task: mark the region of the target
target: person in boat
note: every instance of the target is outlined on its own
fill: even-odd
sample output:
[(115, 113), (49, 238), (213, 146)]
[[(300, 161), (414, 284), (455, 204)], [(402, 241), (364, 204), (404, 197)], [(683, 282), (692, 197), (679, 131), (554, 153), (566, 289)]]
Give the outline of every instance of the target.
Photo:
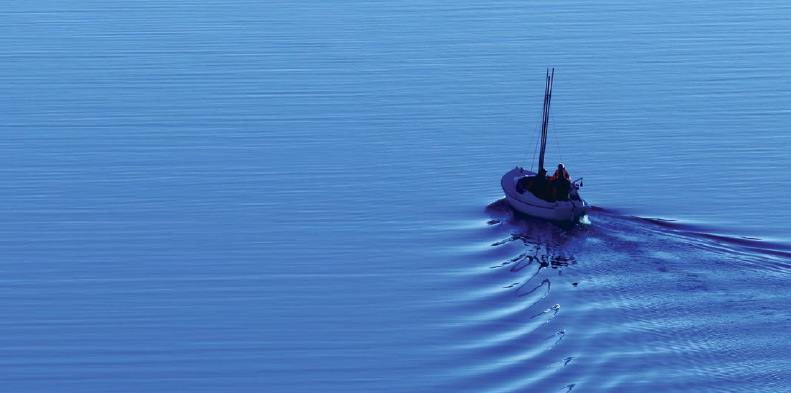
[(558, 167), (558, 168), (550, 179), (550, 181), (555, 181), (561, 178), (565, 179), (565, 180), (570, 182), (570, 177), (568, 173), (565, 169), (564, 164), (560, 163), (559, 162)]
[(564, 201), (569, 199), (570, 183), (570, 176), (562, 163), (558, 163), (558, 168), (553, 175), (549, 180), (552, 186), (552, 199), (556, 200), (560, 200)]
[(546, 174), (548, 174), (544, 168), (540, 168), (537, 175), (533, 180), (530, 190), (534, 195), (542, 199), (547, 200), (548, 195), (551, 191), (549, 186), (549, 182)]

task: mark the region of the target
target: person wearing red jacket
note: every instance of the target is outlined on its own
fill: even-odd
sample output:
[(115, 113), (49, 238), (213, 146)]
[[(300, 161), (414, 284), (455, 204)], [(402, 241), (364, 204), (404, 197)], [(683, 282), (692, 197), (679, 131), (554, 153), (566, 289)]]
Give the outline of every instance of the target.
[(565, 201), (569, 199), (570, 177), (563, 164), (559, 163), (556, 171), (550, 179), (550, 183), (552, 184), (552, 199), (556, 201), (558, 200)]
[(570, 177), (568, 173), (565, 169), (563, 164), (559, 162), (558, 167), (556, 171), (550, 179), (550, 181), (554, 181), (561, 177), (570, 182)]

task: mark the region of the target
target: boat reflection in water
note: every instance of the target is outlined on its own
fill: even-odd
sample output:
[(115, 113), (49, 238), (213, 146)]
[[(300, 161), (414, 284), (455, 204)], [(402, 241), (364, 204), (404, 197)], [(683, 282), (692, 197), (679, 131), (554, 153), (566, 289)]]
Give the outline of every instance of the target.
[[(579, 225), (569, 227), (561, 223), (524, 215), (513, 209), (506, 199), (499, 199), (486, 208), (490, 238), (483, 264), (478, 264), (474, 307), (464, 303), (470, 317), (462, 323), (453, 325), (463, 327), (451, 335), (462, 351), (458, 359), (473, 359), (461, 369), (460, 374), (465, 375), (463, 383), (471, 391), (544, 391), (569, 385), (566, 375), (559, 372), (575, 363), (576, 353), (562, 349), (568, 341), (568, 318), (576, 315), (578, 288), (574, 285), (577, 261), (575, 252), (586, 237), (587, 226)], [(480, 312), (469, 312), (480, 308)]]
[[(487, 206), (487, 212), (493, 217), (500, 217), (490, 221), (489, 225), (508, 225), (511, 229), (511, 236), (491, 244), (495, 247), (508, 246), (516, 246), (518, 254), (490, 268), (494, 269), (505, 268), (522, 276), (522, 280), (515, 282), (509, 286), (513, 288), (517, 297), (529, 297), (536, 299), (526, 306), (531, 308), (545, 298), (551, 290), (552, 280), (563, 276), (563, 271), (566, 267), (577, 264), (573, 251), (574, 247), (566, 246), (571, 242), (582, 237), (587, 228), (578, 224), (548, 221), (535, 218), (521, 214), (510, 206), (506, 199), (501, 199)], [(557, 274), (542, 274), (545, 269), (555, 269)], [(557, 303), (553, 308), (557, 311), (559, 307)]]

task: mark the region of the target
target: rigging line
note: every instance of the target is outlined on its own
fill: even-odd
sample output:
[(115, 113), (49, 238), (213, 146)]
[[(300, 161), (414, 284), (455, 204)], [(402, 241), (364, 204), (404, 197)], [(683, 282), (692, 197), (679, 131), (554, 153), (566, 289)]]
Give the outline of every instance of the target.
[[(548, 96), (550, 83), (549, 68), (547, 71), (545, 82), (545, 88), (543, 102), (542, 115), (541, 126), (540, 143), (541, 147), (539, 155), (538, 167), (536, 171), (540, 171), (543, 167), (543, 158), (545, 153), (546, 133), (545, 135), (546, 128)], [(531, 163), (531, 172), (533, 168)]]
[[(535, 160), (535, 156), (538, 148), (539, 139), (539, 135), (536, 132), (538, 128), (538, 124), (537, 123), (534, 127), (532, 135), (534, 135), (534, 148), (531, 160), (531, 165), (530, 170), (532, 171)], [(529, 151), (526, 151), (524, 157), (522, 161), (523, 163), (522, 167), (525, 167), (524, 162), (526, 161), (527, 157)]]
[[(533, 130), (533, 134), (535, 139), (534, 146), (534, 150), (532, 156), (530, 169), (532, 172), (535, 164), (536, 151), (537, 152), (540, 140), (540, 135), (536, 132), (538, 129), (538, 123), (536, 123)], [(542, 123), (543, 121), (543, 112), (542, 114)]]
[(530, 170), (532, 171), (533, 170), (533, 166), (535, 163), (535, 156), (538, 149), (539, 139), (538, 135), (536, 132), (538, 127), (537, 125), (534, 127), (533, 134), (535, 137), (534, 149), (533, 154), (531, 160), (531, 165)]
[(556, 130), (553, 134), (560, 159), (560, 162), (563, 162), (562, 154), (558, 140), (559, 140), (557, 134), (558, 134), (557, 130), (557, 126), (556, 126), (554, 114), (552, 114), (552, 116), (553, 128)]
[(549, 71), (547, 68), (547, 73), (545, 81), (545, 89), (543, 102), (542, 115), (541, 145), (541, 150), (539, 155), (538, 172), (543, 168), (543, 160), (545, 152), (545, 136), (546, 126), (547, 104), (547, 98), (549, 86), (549, 77), (548, 73)]
[(539, 161), (538, 170), (541, 171), (544, 167), (544, 162), (547, 137), (547, 132), (552, 92), (552, 87), (554, 76), (554, 67), (552, 70), (552, 74), (550, 75), (548, 67), (547, 72), (545, 90), (544, 106), (543, 111), (542, 128), (541, 151), (539, 157)]
[[(535, 159), (535, 156), (538, 144), (538, 138), (536, 132), (538, 126), (537, 123), (534, 127), (532, 135), (534, 135), (535, 141), (534, 145), (534, 149), (531, 161), (531, 168), (531, 172), (533, 168), (532, 165), (532, 161), (536, 160)], [(525, 165), (525, 161), (527, 161), (527, 157), (529, 154), (529, 150), (526, 150), (524, 154), (523, 158), (521, 162), (524, 164), (522, 166), (524, 169)]]

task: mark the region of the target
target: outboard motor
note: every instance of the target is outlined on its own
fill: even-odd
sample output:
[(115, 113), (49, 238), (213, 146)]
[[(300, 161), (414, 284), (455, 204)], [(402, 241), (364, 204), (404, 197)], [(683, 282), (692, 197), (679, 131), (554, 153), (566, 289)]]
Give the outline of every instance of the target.
[(578, 192), (579, 188), (583, 186), (582, 179), (584, 178), (578, 178), (571, 183), (571, 186), (569, 191), (570, 199), (573, 200), (579, 200), (581, 199)]

